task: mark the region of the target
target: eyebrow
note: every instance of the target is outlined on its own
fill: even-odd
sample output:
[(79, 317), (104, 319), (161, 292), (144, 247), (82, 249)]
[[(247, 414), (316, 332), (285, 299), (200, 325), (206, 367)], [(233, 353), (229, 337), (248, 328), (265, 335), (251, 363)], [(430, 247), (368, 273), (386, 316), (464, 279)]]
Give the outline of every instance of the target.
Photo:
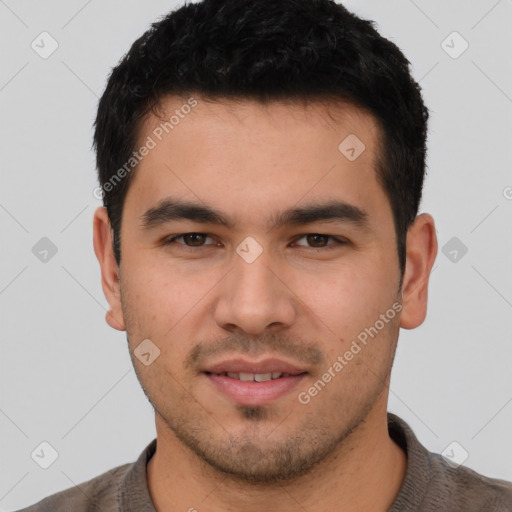
[[(369, 229), (369, 217), (368, 212), (354, 205), (338, 200), (331, 200), (323, 203), (313, 203), (299, 207), (294, 207), (271, 216), (270, 221), (271, 229), (275, 227), (301, 225), (317, 222), (334, 222), (338, 221), (347, 222), (363, 229)], [(219, 225), (233, 230), (235, 224), (224, 213), (213, 207), (176, 198), (169, 197), (162, 200), (155, 206), (146, 211), (141, 217), (142, 223), (142, 228), (148, 230), (172, 221), (189, 220), (200, 223)]]

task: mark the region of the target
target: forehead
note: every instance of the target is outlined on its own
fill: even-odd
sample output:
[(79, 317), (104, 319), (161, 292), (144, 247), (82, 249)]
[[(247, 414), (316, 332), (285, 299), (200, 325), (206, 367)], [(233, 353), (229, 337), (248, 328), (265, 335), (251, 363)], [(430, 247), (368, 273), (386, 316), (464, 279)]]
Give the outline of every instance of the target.
[(274, 101), (264, 104), (254, 100), (211, 100), (197, 95), (192, 97), (169, 96), (163, 99), (157, 111), (146, 116), (139, 128), (137, 149), (150, 144), (152, 148), (137, 166), (128, 194), (133, 193), (148, 207), (169, 195), (187, 197), (220, 207), (226, 202), (244, 212), (265, 211), (269, 214), (286, 203), (290, 206), (306, 198), (315, 201), (333, 195), (353, 204), (375, 200), (375, 195), (383, 196), (383, 192), (378, 184), (375, 173), (379, 144), (380, 129), (377, 121), (371, 114), (350, 104), (339, 102), (313, 102), (306, 104), (290, 101)]
[[(143, 142), (144, 136), (153, 133), (158, 139), (174, 132), (187, 131), (185, 126), (199, 122), (206, 128), (214, 124), (220, 129), (223, 125), (235, 128), (255, 128), (265, 126), (286, 135), (285, 128), (298, 129), (305, 134), (329, 130), (341, 134), (347, 130), (361, 135), (370, 146), (379, 140), (380, 126), (374, 115), (367, 110), (343, 100), (323, 98), (304, 100), (285, 99), (281, 100), (270, 100), (265, 103), (252, 99), (211, 98), (199, 95), (184, 96), (168, 95), (163, 97), (155, 108), (144, 117), (138, 128), (138, 142)], [(196, 125), (192, 128), (199, 133), (200, 127)], [(180, 124), (182, 130), (176, 130)]]

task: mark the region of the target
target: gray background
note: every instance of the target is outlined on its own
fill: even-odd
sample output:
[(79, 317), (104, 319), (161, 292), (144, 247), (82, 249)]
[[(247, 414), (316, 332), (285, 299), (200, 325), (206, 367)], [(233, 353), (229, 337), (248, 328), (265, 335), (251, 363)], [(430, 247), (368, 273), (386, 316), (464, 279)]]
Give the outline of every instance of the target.
[[(179, 4), (175, 1), (67, 0), (0, 0), (0, 110), (1, 114), (0, 273), (1, 352), (0, 357), (0, 510), (15, 510), (134, 459), (155, 435), (153, 412), (138, 383), (127, 351), (125, 334), (111, 329), (104, 320), (107, 304), (101, 291), (99, 267), (92, 247), (92, 213), (100, 203), (92, 194), (97, 185), (91, 144), (93, 119), (108, 73), (150, 23)], [(351, 1), (345, 4), (361, 16), (375, 20), (381, 33), (395, 42), (409, 58), (431, 113), (427, 178), (422, 209), (436, 218), (440, 249), (431, 279), (428, 318), (418, 330), (402, 331), (392, 379), (389, 408), (410, 423), (421, 442), (433, 451), (441, 452), (451, 445), (455, 459), (470, 454), (463, 464), (489, 476), (512, 480), (512, 393), (510, 364), (512, 353), (512, 180), (511, 163), (512, 129), (511, 36), (512, 6), (511, 0), (451, 1)], [(58, 459), (47, 469), (42, 469), (30, 455), (45, 440), (58, 451)], [(60, 46), (45, 60), (31, 48), (32, 40), (48, 51), (51, 41), (38, 35), (47, 30)], [(56, 255), (40, 253), (32, 248), (45, 236), (57, 247)], [(456, 30), (470, 46), (460, 55), (464, 42), (450, 34)]]

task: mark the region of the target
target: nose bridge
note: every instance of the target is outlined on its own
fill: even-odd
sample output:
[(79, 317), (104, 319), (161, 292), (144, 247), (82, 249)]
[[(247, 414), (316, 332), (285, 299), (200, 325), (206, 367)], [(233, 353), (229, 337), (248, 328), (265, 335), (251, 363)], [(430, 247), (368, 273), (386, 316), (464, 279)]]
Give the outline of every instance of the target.
[[(267, 254), (262, 254), (254, 261), (245, 261), (242, 257), (234, 258), (234, 267), (233, 276), (235, 288), (233, 289), (239, 296), (251, 299), (252, 296), (268, 299), (274, 300), (274, 290), (276, 283), (276, 270), (272, 271), (272, 262)], [(275, 267), (275, 261), (273, 266)]]
[(233, 259), (233, 268), (224, 281), (215, 314), (217, 322), (220, 326), (226, 329), (231, 329), (235, 326), (247, 332), (256, 334), (273, 324), (289, 325), (293, 321), (294, 313), (294, 307), (291, 293), (279, 278), (279, 272), (276, 262), (272, 262), (269, 253), (261, 251), (255, 258), (255, 247), (250, 245), (250, 240), (248, 245), (240, 244)]

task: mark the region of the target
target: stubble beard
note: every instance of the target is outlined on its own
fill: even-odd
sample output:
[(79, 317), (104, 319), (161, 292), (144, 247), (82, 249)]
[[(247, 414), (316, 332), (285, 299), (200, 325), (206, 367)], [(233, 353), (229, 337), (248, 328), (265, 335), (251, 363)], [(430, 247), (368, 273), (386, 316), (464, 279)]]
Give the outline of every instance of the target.
[(236, 406), (241, 420), (248, 425), (242, 434), (237, 435), (229, 434), (221, 429), (224, 439), (221, 439), (194, 418), (183, 414), (191, 410), (184, 408), (182, 414), (162, 414), (155, 406), (153, 401), (144, 390), (156, 413), (185, 448), (200, 460), (200, 464), (208, 471), (214, 470), (222, 480), (227, 477), (238, 484), (269, 487), (291, 483), (311, 473), (314, 468), (333, 457), (349, 439), (351, 434), (362, 425), (379, 397), (384, 391), (384, 386), (380, 386), (369, 402), (335, 431), (330, 423), (320, 421), (317, 414), (308, 414), (302, 423), (292, 431), (283, 434), (286, 424), (286, 418), (280, 423), (278, 422), (273, 432), (276, 442), (272, 442), (272, 433), (267, 435), (268, 429), (263, 425), (272, 415), (265, 406)]

